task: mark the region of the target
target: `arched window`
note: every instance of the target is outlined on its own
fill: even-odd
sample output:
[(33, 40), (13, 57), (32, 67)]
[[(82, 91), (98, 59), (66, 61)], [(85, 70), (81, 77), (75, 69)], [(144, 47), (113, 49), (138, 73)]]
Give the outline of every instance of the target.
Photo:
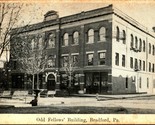
[(68, 46), (69, 41), (69, 37), (68, 33), (65, 33), (63, 37), (63, 44), (62, 45), (64, 46)]
[(99, 40), (102, 41), (106, 41), (106, 28), (105, 27), (101, 27), (99, 31)]
[(120, 38), (120, 34), (119, 27), (116, 27), (116, 39), (118, 42)]
[(132, 34), (131, 35), (131, 47), (135, 46), (134, 45), (134, 38)]
[(94, 30), (92, 29), (91, 28), (88, 32), (88, 43), (94, 43)]
[(149, 42), (149, 54), (151, 54), (151, 44)]
[(143, 40), (143, 52), (145, 52), (145, 40)]
[(143, 40), (139, 39), (139, 49), (141, 52), (142, 48), (142, 41)]
[(74, 32), (73, 36), (73, 40), (72, 44), (78, 44), (79, 42), (79, 32), (75, 31), (77, 32)]
[(138, 40), (136, 36), (135, 39), (135, 48), (138, 48)]
[(54, 48), (55, 46), (55, 34), (50, 34), (49, 37), (48, 44), (50, 48)]
[(33, 39), (32, 38), (31, 43), (32, 51), (35, 47), (35, 40)]
[(155, 46), (153, 44), (152, 50), (152, 54), (155, 55)]
[(38, 46), (40, 50), (42, 47), (42, 37), (40, 37), (38, 41)]
[(123, 39), (123, 44), (127, 43), (126, 42), (126, 34), (124, 29), (123, 32), (123, 36), (122, 41)]

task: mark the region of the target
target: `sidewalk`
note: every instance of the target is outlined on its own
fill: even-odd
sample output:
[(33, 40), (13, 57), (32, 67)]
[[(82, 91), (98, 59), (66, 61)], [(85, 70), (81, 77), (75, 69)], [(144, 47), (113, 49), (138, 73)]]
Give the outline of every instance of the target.
[[(151, 96), (154, 98), (155, 95), (147, 94), (140, 94), (122, 95), (99, 95), (99, 99), (103, 99), (101, 101), (96, 99), (96, 95), (95, 94), (91, 95), (89, 94), (79, 95), (80, 94), (68, 97), (53, 97), (40, 98), (38, 104), (38, 106), (46, 107), (55, 106), (84, 106), (101, 107), (120, 107), (137, 108), (141, 108), (146, 109), (144, 108), (151, 109), (155, 109), (155, 101), (154, 99), (148, 100), (132, 100), (127, 98), (145, 97), (149, 97)], [(26, 99), (26, 103), (24, 99), (23, 100), (15, 99), (10, 99), (0, 98), (0, 107), (2, 107), (4, 108), (8, 106), (21, 107), (33, 107), (28, 103), (34, 98), (28, 96)]]

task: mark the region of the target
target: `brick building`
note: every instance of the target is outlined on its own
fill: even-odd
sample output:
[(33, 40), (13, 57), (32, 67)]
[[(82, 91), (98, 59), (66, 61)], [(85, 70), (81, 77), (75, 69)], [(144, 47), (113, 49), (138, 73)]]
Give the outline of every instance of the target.
[[(18, 32), (12, 32), (12, 36), (13, 35), (17, 37), (12, 37), (11, 42), (12, 43), (19, 37), (25, 38), (26, 35), (33, 47), (34, 40), (39, 46), (40, 42), (39, 37), (43, 43), (42, 45), (47, 45), (46, 52), (46, 56), (50, 57), (48, 61), (44, 72), (40, 73), (40, 88), (44, 89), (60, 91), (68, 82), (66, 79), (67, 76), (65, 72), (63, 67), (67, 65), (66, 63), (71, 56), (76, 65), (73, 67), (75, 80), (72, 81), (72, 86), (76, 89), (78, 86), (78, 92), (85, 93), (110, 93), (114, 94), (119, 93), (131, 93), (142, 92), (153, 93), (155, 90), (155, 72), (154, 68), (155, 62), (155, 37), (154, 33), (149, 32), (146, 28), (130, 17), (120, 11), (112, 5), (109, 6), (68, 16), (60, 18), (56, 11), (50, 11), (45, 14), (43, 22), (31, 25), (25, 28), (19, 28)], [(25, 78), (24, 72), (18, 72), (17, 69), (18, 65), (14, 58), (10, 57), (10, 61), (12, 62), (12, 88), (23, 89), (30, 89), (32, 85), (28, 85), (27, 78)]]

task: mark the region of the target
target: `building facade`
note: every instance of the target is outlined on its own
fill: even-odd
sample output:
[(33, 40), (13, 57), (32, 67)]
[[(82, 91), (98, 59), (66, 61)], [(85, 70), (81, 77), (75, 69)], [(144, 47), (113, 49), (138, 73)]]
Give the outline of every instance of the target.
[[(151, 93), (155, 93), (155, 72), (154, 68), (155, 62), (155, 35), (147, 30), (147, 29), (130, 17), (120, 11), (112, 5), (109, 6), (68, 16), (60, 18), (56, 11), (49, 11), (44, 16), (44, 21), (40, 23), (31, 25), (31, 26), (14, 29), (12, 33), (11, 44), (11, 49), (16, 41), (19, 43), (25, 39), (32, 47), (46, 46), (46, 56), (49, 58), (46, 62), (46, 68), (39, 74), (40, 86), (39, 88), (43, 89), (60, 91), (67, 88), (70, 80), (75, 91), (79, 93), (94, 93), (107, 94), (130, 93), (139, 93), (144, 92)], [(32, 85), (27, 81), (32, 80), (23, 72), (19, 72), (20, 67), (16, 61), (16, 58), (11, 56), (10, 61), (12, 65), (12, 88), (19, 89), (30, 89)], [(74, 76), (74, 78), (69, 80), (65, 68), (63, 68), (68, 66), (70, 74)], [(68, 63), (71, 58), (72, 62)], [(13, 53), (12, 48), (10, 53)]]

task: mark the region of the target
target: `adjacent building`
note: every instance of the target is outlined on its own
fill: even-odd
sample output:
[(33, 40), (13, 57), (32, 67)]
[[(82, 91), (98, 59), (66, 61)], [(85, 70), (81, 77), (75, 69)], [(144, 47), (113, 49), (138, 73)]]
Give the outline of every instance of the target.
[[(13, 30), (11, 39), (11, 49), (16, 41), (19, 43), (25, 38), (32, 48), (42, 46), (46, 46), (46, 55), (48, 58), (45, 70), (41, 72), (39, 76), (40, 83), (40, 88), (43, 89), (60, 91), (63, 89), (67, 89), (67, 84), (69, 83), (68, 76), (63, 67), (67, 66), (71, 57), (73, 65), (69, 63), (69, 69), (73, 71), (72, 74), (75, 78), (71, 82), (73, 89), (79, 93), (94, 93), (107, 94), (130, 93), (139, 93), (144, 92), (151, 93), (155, 93), (155, 34), (150, 32), (146, 28), (130, 17), (123, 13), (112, 5), (110, 5), (105, 7), (89, 11), (79, 13), (60, 18), (56, 11), (50, 11), (45, 14), (43, 22), (42, 22), (25, 27), (18, 28)], [(11, 68), (11, 79), (12, 83), (11, 87), (15, 89), (31, 89), (32, 83), (31, 84), (32, 79), (25, 72), (19, 72), (20, 67), (15, 57), (10, 56)], [(10, 53), (14, 52), (12, 48)]]

